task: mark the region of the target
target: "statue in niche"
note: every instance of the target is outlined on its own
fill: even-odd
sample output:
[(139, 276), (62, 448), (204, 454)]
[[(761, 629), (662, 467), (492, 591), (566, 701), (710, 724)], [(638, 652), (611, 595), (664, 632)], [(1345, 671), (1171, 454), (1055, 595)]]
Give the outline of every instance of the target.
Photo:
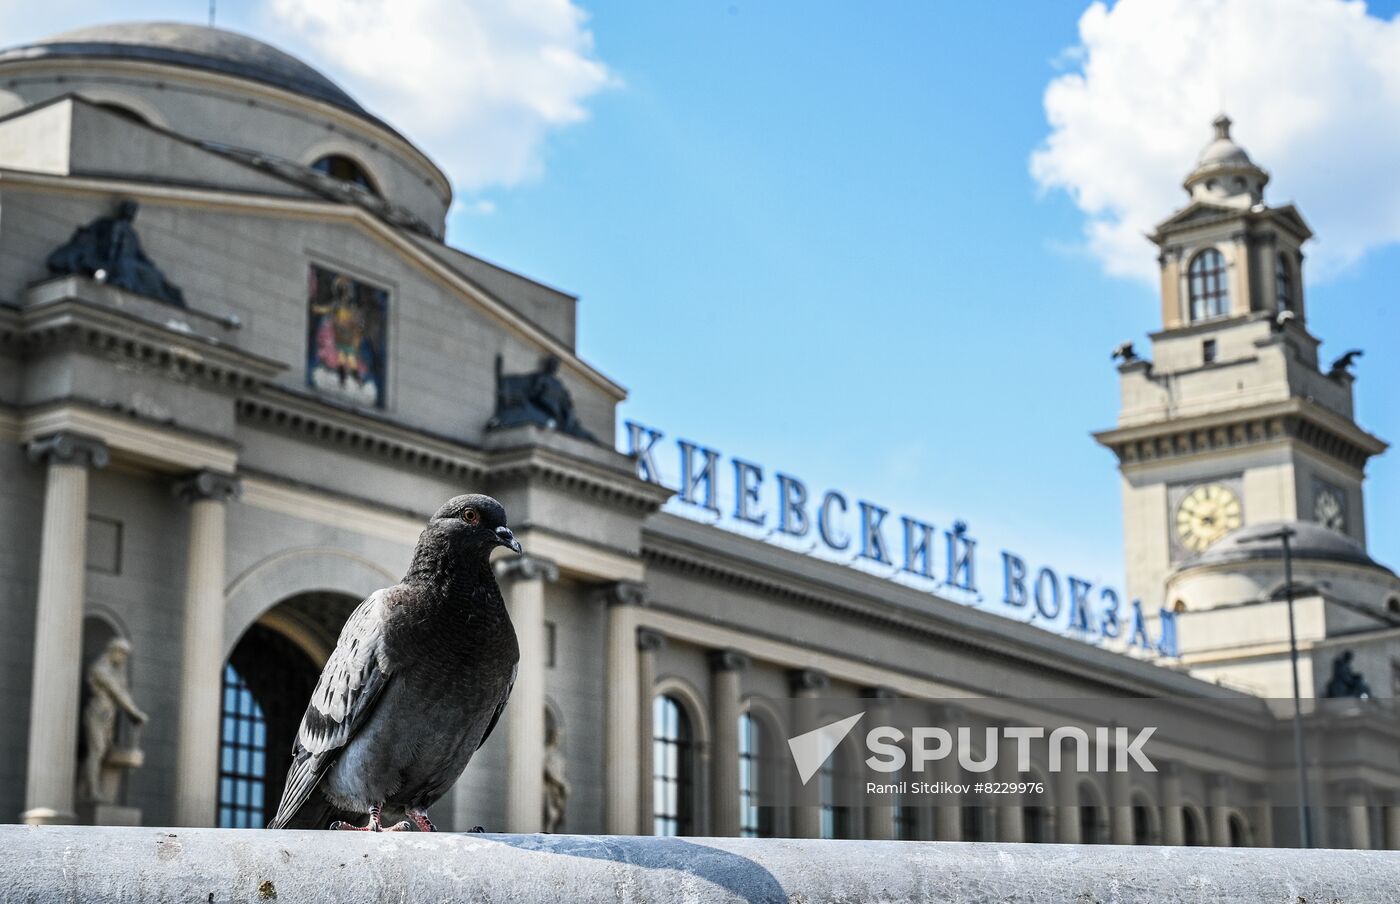
[(489, 430), (532, 424), (566, 433), (587, 440), (597, 442), (596, 437), (579, 422), (572, 397), (558, 375), (560, 360), (551, 355), (541, 360), (538, 371), (522, 374), (504, 374), (502, 370), (502, 358), (498, 355), (496, 359), (496, 379), (497, 385), (495, 413), (487, 425)]
[(570, 789), (565, 774), (565, 759), (562, 749), (562, 731), (552, 719), (547, 719), (546, 750), (544, 760), (544, 780), (545, 790), (543, 830), (547, 833), (556, 833), (562, 828)]
[(159, 269), (144, 252), (134, 227), (139, 205), (134, 201), (124, 200), (119, 204), (115, 216), (103, 216), (77, 229), (67, 243), (54, 250), (47, 259), (47, 268), (51, 275), (82, 275), (125, 290), (181, 307), (186, 307), (182, 291), (168, 281)]
[(115, 804), (124, 771), (143, 766), (144, 755), (139, 746), (139, 729), (149, 718), (130, 697), (127, 670), (132, 648), (126, 639), (118, 637), (111, 640), (101, 655), (88, 666), (86, 680), (90, 695), (82, 714), (82, 724), (87, 753), (81, 767), (79, 795), (86, 803)]
[(1372, 691), (1364, 677), (1352, 667), (1354, 652), (1348, 648), (1333, 659), (1332, 674), (1324, 690), (1324, 696), (1328, 698), (1349, 698), (1368, 699), (1372, 697)]

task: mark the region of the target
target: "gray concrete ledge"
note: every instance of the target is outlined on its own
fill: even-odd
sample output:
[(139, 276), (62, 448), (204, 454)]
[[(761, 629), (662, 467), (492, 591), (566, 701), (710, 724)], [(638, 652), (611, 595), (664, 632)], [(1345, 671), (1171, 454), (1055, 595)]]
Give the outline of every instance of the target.
[(2, 826), (0, 830), (0, 902), (82, 902), (86, 904), (125, 902), (283, 902), (546, 902), (560, 904), (677, 901), (812, 904), (861, 901), (986, 902), (1125, 904), (1132, 902), (1340, 902), (1368, 904), (1400, 900), (1400, 852), (981, 844), (959, 843), (423, 834), (379, 834), (238, 830)]

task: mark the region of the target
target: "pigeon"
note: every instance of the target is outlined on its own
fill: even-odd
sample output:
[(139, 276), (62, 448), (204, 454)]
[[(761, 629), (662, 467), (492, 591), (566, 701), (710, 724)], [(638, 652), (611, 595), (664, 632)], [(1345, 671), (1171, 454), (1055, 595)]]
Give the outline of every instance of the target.
[[(427, 810), (448, 791), (499, 721), (514, 684), (519, 656), (518, 641), (490, 565), (491, 550), (502, 546), (522, 554), (500, 503), (486, 495), (462, 495), (449, 500), (435, 513), (420, 536), (408, 572), (399, 584), (370, 594), (349, 617), (319, 679), (299, 727), (283, 796), (269, 828), (318, 828), (347, 829), (363, 831), (435, 831)], [(408, 818), (386, 827), (384, 813)], [(367, 814), (369, 823), (362, 827), (350, 824)]]

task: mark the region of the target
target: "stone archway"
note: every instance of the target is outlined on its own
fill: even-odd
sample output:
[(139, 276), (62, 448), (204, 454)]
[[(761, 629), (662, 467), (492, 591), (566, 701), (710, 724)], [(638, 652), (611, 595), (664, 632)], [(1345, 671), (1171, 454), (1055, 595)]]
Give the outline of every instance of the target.
[(238, 638), (224, 665), (220, 726), (219, 773), (217, 824), (222, 827), (261, 828), (270, 820), (281, 797), (294, 739), (307, 703), (325, 661), (333, 649), (342, 625), (361, 600), (355, 595), (314, 590), (289, 597), (268, 610)]

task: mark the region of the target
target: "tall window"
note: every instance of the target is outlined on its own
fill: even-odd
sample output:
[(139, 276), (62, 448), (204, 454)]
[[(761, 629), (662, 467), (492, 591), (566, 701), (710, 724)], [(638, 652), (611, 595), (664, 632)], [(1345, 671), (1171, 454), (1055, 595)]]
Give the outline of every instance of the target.
[(663, 695), (653, 700), (653, 790), (654, 834), (660, 836), (689, 835), (693, 830), (693, 776), (694, 742), (690, 720), (684, 708), (674, 697)]
[(1047, 841), (1047, 825), (1046, 812), (1044, 808), (1036, 805), (1030, 805), (1023, 808), (1023, 840), (1028, 843), (1043, 843)]
[(1286, 254), (1280, 253), (1276, 257), (1275, 279), (1276, 289), (1276, 304), (1279, 311), (1291, 310), (1294, 306), (1294, 295), (1292, 273)]
[(1195, 846), (1203, 844), (1203, 835), (1194, 811), (1188, 807), (1184, 807), (1182, 812), (1183, 832), (1183, 844), (1187, 846)]
[(838, 749), (825, 762), (820, 770), (821, 828), (821, 837), (827, 839), (848, 838), (852, 836), (850, 807), (837, 805), (838, 783), (844, 773), (842, 751)]
[(1080, 842), (1086, 844), (1101, 843), (1099, 816), (1097, 804), (1097, 798), (1088, 786), (1080, 785), (1079, 793)]
[(893, 807), (893, 837), (897, 840), (915, 840), (917, 836), (917, 812), (913, 806), (903, 802), (896, 802)]
[(771, 806), (760, 806), (760, 794), (768, 775), (770, 751), (768, 737), (761, 721), (748, 713), (743, 713), (739, 720), (739, 767), (741, 835), (745, 837), (769, 837), (773, 836)]
[(1133, 839), (1133, 844), (1144, 845), (1151, 844), (1151, 822), (1148, 807), (1142, 804), (1137, 804), (1132, 807)]
[(218, 826), (224, 828), (260, 828), (265, 824), (266, 762), (267, 740), (265, 714), (242, 677), (230, 664), (224, 668), (218, 807)]
[(1188, 269), (1191, 320), (1195, 321), (1225, 316), (1229, 311), (1227, 273), (1223, 256), (1217, 249), (1211, 248), (1200, 252), (1192, 261)]
[(311, 168), (340, 181), (356, 185), (378, 195), (377, 189), (362, 166), (351, 158), (343, 155), (334, 154), (319, 158), (312, 164)]
[(985, 822), (983, 808), (976, 803), (964, 803), (960, 810), (961, 832), (961, 841), (983, 841)]

